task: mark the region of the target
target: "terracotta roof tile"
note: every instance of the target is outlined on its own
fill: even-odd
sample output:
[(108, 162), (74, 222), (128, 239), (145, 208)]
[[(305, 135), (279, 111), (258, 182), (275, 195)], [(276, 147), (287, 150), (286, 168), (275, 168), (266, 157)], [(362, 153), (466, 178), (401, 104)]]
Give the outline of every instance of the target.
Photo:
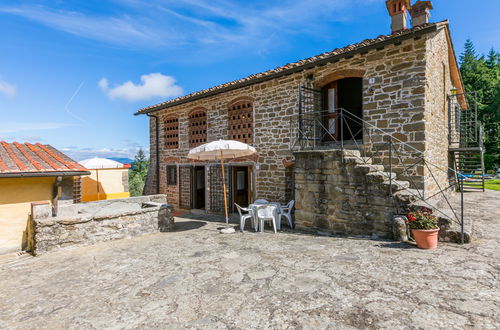
[(49, 174), (52, 172), (83, 172), (80, 174), (85, 174), (88, 170), (78, 163), (51, 146), (38, 143), (34, 144), (28, 143), (21, 144), (16, 142), (8, 143), (4, 141), (0, 141), (0, 175), (13, 174), (11, 175), (19, 174), (42, 173)]
[(219, 85), (192, 93), (170, 100), (154, 105), (143, 108), (137, 111), (135, 115), (143, 114), (162, 109), (175, 105), (184, 103), (194, 99), (211, 95), (211, 93), (226, 89), (235, 89), (254, 82), (260, 79), (271, 79), (280, 74), (285, 74), (289, 71), (306, 65), (310, 65), (325, 59), (341, 55), (347, 54), (352, 51), (359, 50), (365, 47), (377, 45), (379, 43), (414, 33), (422, 30), (431, 26), (446, 25), (448, 21), (424, 24), (410, 29), (404, 30), (388, 35), (381, 35), (372, 39), (366, 39), (360, 42), (340, 48), (292, 63), (287, 64), (277, 68), (248, 76), (244, 78)]

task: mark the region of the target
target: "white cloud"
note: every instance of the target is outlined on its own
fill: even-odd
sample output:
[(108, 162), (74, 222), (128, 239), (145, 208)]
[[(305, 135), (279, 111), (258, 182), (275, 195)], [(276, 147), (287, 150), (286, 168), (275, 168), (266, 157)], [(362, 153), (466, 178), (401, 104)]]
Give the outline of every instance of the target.
[(86, 38), (122, 45), (128, 45), (154, 41), (158, 42), (159, 40), (155, 33), (147, 27), (140, 24), (133, 18), (127, 15), (119, 16), (89, 16), (75, 11), (57, 10), (41, 6), (31, 5), (33, 6), (6, 7), (0, 8), (0, 12), (21, 16), (59, 30)]
[(0, 93), (2, 93), (8, 96), (12, 97), (16, 95), (17, 90), (16, 86), (5, 81), (1, 80), (0, 81)]
[(173, 77), (164, 75), (160, 73), (152, 73), (140, 76), (141, 83), (136, 84), (131, 81), (128, 81), (120, 85), (114, 87), (110, 87), (107, 78), (103, 78), (97, 83), (101, 90), (107, 94), (110, 99), (123, 99), (129, 101), (137, 101), (148, 100), (159, 97), (165, 98), (168, 97), (175, 97), (180, 95), (184, 92), (181, 87), (177, 85), (175, 80)]

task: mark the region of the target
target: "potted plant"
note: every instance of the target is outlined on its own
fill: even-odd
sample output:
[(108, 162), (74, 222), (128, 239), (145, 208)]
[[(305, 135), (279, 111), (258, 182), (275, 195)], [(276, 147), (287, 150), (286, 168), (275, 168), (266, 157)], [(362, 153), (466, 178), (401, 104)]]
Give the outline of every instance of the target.
[(438, 236), (439, 228), (437, 222), (437, 217), (433, 215), (429, 209), (422, 208), (424, 209), (418, 211), (412, 212), (407, 215), (409, 226), (411, 230), (418, 247), (424, 249), (433, 249), (437, 247), (438, 241)]

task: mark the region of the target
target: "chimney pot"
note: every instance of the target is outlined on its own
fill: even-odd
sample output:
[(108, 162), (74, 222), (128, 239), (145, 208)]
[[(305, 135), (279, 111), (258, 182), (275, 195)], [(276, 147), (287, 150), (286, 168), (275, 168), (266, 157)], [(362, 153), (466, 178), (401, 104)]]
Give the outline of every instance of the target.
[(387, 9), (391, 18), (391, 27), (392, 33), (407, 29), (408, 27), (408, 11), (411, 7), (410, 0), (387, 0), (386, 3)]
[(412, 19), (412, 23), (413, 27), (429, 23), (430, 14), (430, 10), (432, 10), (433, 6), (431, 1), (421, 1), (419, 0), (411, 7), (410, 12)]

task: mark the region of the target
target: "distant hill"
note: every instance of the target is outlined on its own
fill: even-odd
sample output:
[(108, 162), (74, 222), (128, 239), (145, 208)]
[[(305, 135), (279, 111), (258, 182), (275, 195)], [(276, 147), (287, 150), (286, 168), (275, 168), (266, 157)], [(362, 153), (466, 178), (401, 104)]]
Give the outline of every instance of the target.
[(131, 164), (135, 161), (133, 159), (127, 158), (111, 157), (107, 157), (107, 159), (109, 159), (125, 164)]

